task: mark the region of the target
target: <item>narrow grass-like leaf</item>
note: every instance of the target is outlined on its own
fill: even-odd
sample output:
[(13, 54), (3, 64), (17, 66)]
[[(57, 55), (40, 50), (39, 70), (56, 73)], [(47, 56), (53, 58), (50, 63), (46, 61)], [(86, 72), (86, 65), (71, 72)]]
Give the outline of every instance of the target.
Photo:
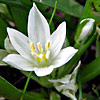
[(99, 75), (100, 75), (100, 57), (97, 58), (89, 64), (85, 66), (81, 69), (80, 73), (81, 77), (80, 75), (82, 83), (85, 83), (90, 80), (94, 78)]
[(100, 100), (100, 99), (97, 98), (91, 95), (84, 93), (83, 94), (83, 99), (85, 100), (86, 97), (86, 100)]
[(52, 92), (50, 96), (50, 100), (60, 100), (60, 97), (56, 92)]
[(4, 39), (5, 39), (7, 35), (6, 28), (8, 25), (4, 20), (4, 18), (3, 20), (0, 16), (0, 47), (2, 47), (3, 49), (4, 45)]
[[(22, 91), (19, 90), (8, 82), (3, 78), (0, 76), (0, 96), (6, 98), (10, 100), (19, 100), (22, 94)], [(47, 99), (40, 98), (36, 96), (36, 98), (34, 94), (34, 96), (31, 96), (27, 94), (26, 95), (25, 93), (24, 98), (23, 100), (45, 100)]]
[(98, 34), (96, 41), (96, 57), (99, 57), (100, 55), (100, 42), (99, 38), (100, 38)]
[(0, 13), (7, 17), (8, 19), (12, 19), (9, 11), (6, 5), (7, 4), (0, 3)]
[[(65, 13), (76, 17), (80, 17), (82, 13), (83, 9), (83, 6), (79, 4), (79, 3), (74, 0), (66, 0), (68, 1), (64, 0), (57, 0), (58, 3), (57, 6), (58, 4), (57, 9)], [(56, 0), (42, 0), (40, 3), (44, 4), (45, 5), (47, 5), (51, 7), (55, 7), (54, 6)], [(31, 5), (31, 1), (20, 0), (23, 1), (21, 2), (27, 5)], [(40, 1), (36, 0), (32, 0), (34, 1), (39, 3), (39, 2)]]
[(23, 7), (20, 6), (20, 7), (10, 5), (9, 7), (11, 11), (14, 21), (18, 30), (25, 34), (27, 34), (27, 20), (28, 14), (28, 10)]

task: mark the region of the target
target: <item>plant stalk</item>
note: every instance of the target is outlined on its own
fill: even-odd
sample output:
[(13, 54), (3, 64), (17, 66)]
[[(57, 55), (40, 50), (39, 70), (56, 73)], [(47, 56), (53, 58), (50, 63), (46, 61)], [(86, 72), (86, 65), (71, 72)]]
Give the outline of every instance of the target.
[(24, 88), (22, 95), (20, 99), (21, 100), (23, 100), (24, 96), (25, 93), (29, 83), (30, 79), (31, 79), (32, 71), (30, 72), (25, 85)]

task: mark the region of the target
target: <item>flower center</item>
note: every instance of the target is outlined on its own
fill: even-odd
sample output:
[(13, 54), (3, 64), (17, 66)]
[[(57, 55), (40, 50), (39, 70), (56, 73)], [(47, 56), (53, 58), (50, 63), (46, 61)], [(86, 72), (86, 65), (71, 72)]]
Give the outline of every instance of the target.
[(45, 45), (46, 54), (45, 52), (43, 52), (42, 44), (39, 42), (37, 43), (37, 47), (39, 51), (39, 53), (37, 53), (35, 52), (35, 48), (34, 43), (30, 43), (30, 47), (32, 55), (36, 58), (39, 63), (43, 60), (43, 61), (47, 62), (48, 58), (49, 60), (50, 52), (49, 50), (50, 46), (50, 41), (47, 41)]

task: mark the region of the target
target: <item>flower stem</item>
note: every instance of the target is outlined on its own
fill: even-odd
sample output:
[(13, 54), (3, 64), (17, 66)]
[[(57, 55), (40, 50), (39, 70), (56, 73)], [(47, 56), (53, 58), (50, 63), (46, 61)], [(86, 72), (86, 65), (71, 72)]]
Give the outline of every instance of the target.
[(25, 85), (24, 88), (22, 95), (20, 99), (20, 100), (24, 100), (23, 99), (25, 93), (30, 80), (31, 79), (32, 71), (30, 72)]
[(80, 79), (80, 75), (78, 75), (78, 79), (79, 89), (79, 100), (83, 99), (82, 90), (82, 85)]
[(57, 5), (57, 1), (55, 1), (54, 9), (51, 17), (49, 22), (49, 26), (50, 26), (55, 13)]

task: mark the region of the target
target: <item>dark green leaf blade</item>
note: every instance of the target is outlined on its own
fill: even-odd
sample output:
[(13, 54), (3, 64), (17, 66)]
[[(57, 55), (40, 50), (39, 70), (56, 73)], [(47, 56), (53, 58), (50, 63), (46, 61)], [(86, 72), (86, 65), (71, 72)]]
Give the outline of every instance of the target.
[(90, 80), (94, 78), (99, 75), (100, 75), (100, 57), (97, 58), (89, 64), (83, 67), (83, 70), (82, 68), (80, 72), (79, 75), (80, 73), (82, 83), (85, 83)]
[(83, 97), (87, 99), (85, 100), (99, 100), (99, 99), (91, 95), (84, 93), (83, 92)]
[(19, 6), (9, 5), (9, 7), (11, 11), (15, 24), (18, 30), (22, 32), (22, 33), (27, 35), (27, 21), (28, 17), (27, 19), (28, 15), (28, 10), (25, 8), (21, 6), (17, 7)]
[(0, 16), (0, 47), (4, 48), (4, 39), (6, 38), (7, 34), (7, 33), (6, 29), (8, 25), (4, 20), (4, 18), (3, 20)]
[[(11, 100), (19, 100), (22, 94), (22, 91), (19, 90), (8, 82), (6, 80), (0, 76), (0, 96)], [(31, 96), (26, 94), (25, 93), (24, 98), (23, 100), (45, 100), (47, 99), (40, 98), (33, 96)]]
[[(76, 17), (80, 17), (82, 13), (83, 10), (83, 6), (79, 4), (79, 3), (74, 0), (57, 0), (57, 5), (57, 9), (65, 13)], [(40, 2), (37, 0), (33, 0), (33, 1), (44, 4), (45, 5), (52, 7), (54, 7), (55, 2), (56, 0), (43, 0)], [(21, 0), (21, 2), (27, 5), (32, 5), (31, 1), (29, 1)]]

